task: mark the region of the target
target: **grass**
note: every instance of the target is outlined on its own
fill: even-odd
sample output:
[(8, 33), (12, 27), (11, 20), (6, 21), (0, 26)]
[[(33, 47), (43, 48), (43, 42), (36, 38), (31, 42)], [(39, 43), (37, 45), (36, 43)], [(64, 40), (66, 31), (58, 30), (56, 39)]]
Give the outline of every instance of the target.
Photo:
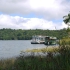
[[(37, 49), (33, 49), (29, 50), (29, 49), (24, 52), (58, 52), (59, 48), (60, 47), (54, 47), (56, 46), (53, 47), (51, 46), (49, 47)], [(23, 52), (22, 50), (21, 52)]]
[[(20, 56), (15, 59), (12, 59), (0, 60), (0, 70), (70, 70), (70, 48), (60, 47), (58, 51), (58, 52), (61, 54), (54, 57), (52, 53), (54, 53), (49, 51), (48, 50), (48, 54), (44, 57), (43, 58), (40, 56), (34, 56), (34, 54), (33, 54), (30, 56), (24, 57), (24, 55)], [(44, 49), (46, 48), (42, 49), (40, 50), (46, 50)]]
[(13, 65), (15, 61), (15, 59), (11, 58), (9, 59), (1, 59), (0, 62), (0, 70), (10, 70), (8, 69), (12, 68)]

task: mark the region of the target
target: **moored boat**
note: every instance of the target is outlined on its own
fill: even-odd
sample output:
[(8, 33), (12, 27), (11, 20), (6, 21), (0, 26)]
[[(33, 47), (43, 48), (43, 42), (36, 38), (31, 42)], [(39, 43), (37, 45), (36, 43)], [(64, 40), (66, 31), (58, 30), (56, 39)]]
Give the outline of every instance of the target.
[(57, 38), (55, 37), (46, 36), (38, 35), (34, 35), (36, 36), (32, 36), (31, 44), (39, 44), (52, 45), (56, 45), (57, 43)]
[(45, 45), (56, 45), (57, 43), (57, 38), (55, 37), (51, 37), (47, 36), (46, 38), (45, 36)]
[(44, 44), (45, 42), (45, 36), (37, 35), (36, 36), (32, 36), (31, 44)]

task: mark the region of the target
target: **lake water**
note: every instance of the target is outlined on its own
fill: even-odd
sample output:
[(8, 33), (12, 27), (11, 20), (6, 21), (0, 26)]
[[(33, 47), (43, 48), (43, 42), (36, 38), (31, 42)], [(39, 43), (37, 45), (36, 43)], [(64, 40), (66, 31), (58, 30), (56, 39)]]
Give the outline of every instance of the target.
[(34, 49), (35, 47), (35, 49), (39, 48), (43, 48), (47, 46), (43, 44), (31, 44), (31, 40), (0, 40), (0, 59), (3, 58), (9, 58), (17, 56), (19, 56), (21, 51), (24, 51), (28, 49)]

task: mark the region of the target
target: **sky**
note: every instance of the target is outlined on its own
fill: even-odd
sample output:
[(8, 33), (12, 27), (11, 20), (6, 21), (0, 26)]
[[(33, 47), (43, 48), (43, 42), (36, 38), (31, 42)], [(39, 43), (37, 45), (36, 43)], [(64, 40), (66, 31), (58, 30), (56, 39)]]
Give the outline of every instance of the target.
[(4, 28), (17, 29), (41, 29), (45, 30), (46, 29), (53, 30), (66, 28), (68, 27), (63, 21), (63, 16), (67, 15), (69, 13), (70, 9), (70, 0), (0, 0), (0, 29)]

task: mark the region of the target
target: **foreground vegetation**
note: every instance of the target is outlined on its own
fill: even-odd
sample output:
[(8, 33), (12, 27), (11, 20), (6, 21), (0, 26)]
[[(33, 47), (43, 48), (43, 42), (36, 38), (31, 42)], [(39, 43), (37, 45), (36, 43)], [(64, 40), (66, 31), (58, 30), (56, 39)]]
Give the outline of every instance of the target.
[[(58, 46), (52, 46), (54, 47), (50, 46), (48, 46), (45, 48), (33, 49), (29, 50), (31, 49), (28, 49), (24, 52), (44, 52), (42, 53), (49, 52), (53, 52), (51, 53), (56, 52), (58, 52), (59, 48)], [(21, 51), (22, 54), (24, 51)]]
[[(62, 45), (58, 47), (60, 48), (59, 49), (56, 53), (55, 51), (53, 52), (49, 51), (48, 50), (47, 55), (43, 52), (41, 53), (43, 53), (47, 56), (40, 56), (42, 55), (36, 56), (34, 56), (36, 55), (32, 52), (30, 56), (25, 57), (24, 55), (20, 56), (15, 59), (11, 58), (11, 59), (0, 60), (0, 70), (70, 70), (70, 45), (64, 45), (66, 46)], [(59, 54), (60, 55), (55, 55), (55, 57), (53, 53), (57, 54), (58, 52)]]

